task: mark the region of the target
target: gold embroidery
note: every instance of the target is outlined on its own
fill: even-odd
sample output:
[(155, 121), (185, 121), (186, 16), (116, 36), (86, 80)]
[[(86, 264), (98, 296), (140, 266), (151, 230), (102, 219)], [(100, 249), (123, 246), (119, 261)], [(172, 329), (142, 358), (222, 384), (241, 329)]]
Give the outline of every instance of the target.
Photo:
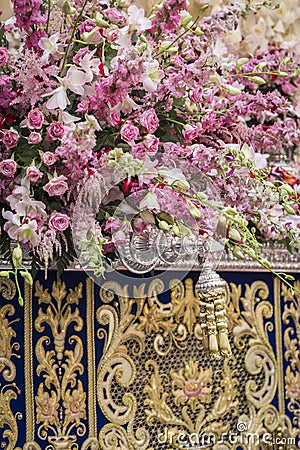
[(52, 340), (46, 336), (40, 337), (36, 345), (36, 354), (39, 364), (37, 368), (37, 376), (43, 376), (43, 382), (39, 384), (36, 399), (36, 421), (39, 425), (38, 430), (39, 439), (47, 440), (55, 448), (64, 448), (69, 449), (76, 440), (76, 436), (70, 433), (75, 430), (78, 436), (84, 436), (86, 428), (82, 420), (86, 418), (86, 395), (78, 376), (83, 374), (84, 368), (81, 362), (83, 355), (83, 343), (78, 335), (73, 335), (68, 338), (68, 342), (73, 348), (66, 348), (66, 341), (68, 329), (72, 323), (75, 332), (80, 332), (84, 326), (78, 307), (72, 308), (73, 304), (78, 305), (82, 294), (82, 282), (74, 290), (70, 289), (67, 294), (66, 284), (59, 280), (53, 283), (51, 294), (37, 281), (35, 295), (38, 299), (39, 305), (46, 304), (46, 309), (41, 307), (38, 312), (38, 316), (35, 321), (35, 327), (38, 332), (44, 333), (46, 325), (52, 330), (53, 344), (53, 349), (45, 350)]
[(3, 296), (5, 300), (12, 300), (16, 294), (16, 287), (15, 283), (11, 280), (7, 278), (0, 277), (0, 295), (2, 295)]

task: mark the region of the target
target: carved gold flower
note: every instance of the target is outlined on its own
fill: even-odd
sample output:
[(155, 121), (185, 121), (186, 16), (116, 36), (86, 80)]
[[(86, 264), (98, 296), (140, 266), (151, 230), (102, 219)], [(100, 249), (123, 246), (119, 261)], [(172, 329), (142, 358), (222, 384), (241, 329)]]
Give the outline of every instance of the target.
[(83, 391), (83, 387), (81, 382), (79, 379), (78, 384), (78, 389), (71, 390), (67, 390), (64, 398), (65, 418), (64, 425), (67, 425), (72, 422), (76, 422), (79, 426), (81, 419), (86, 419), (86, 405), (85, 401), (86, 397), (86, 393)]
[(172, 380), (172, 393), (175, 398), (175, 404), (178, 406), (182, 405), (186, 403), (190, 406), (193, 412), (199, 407), (201, 403), (207, 403), (211, 401), (211, 397), (212, 385), (211, 386), (212, 371), (211, 367), (205, 370), (201, 368), (199, 370), (199, 363), (190, 359), (188, 363), (185, 362), (185, 367), (177, 372), (171, 369), (170, 373)]
[(142, 331), (144, 330), (147, 335), (150, 335), (153, 331), (158, 333), (159, 329), (159, 325), (161, 317), (157, 309), (157, 305), (152, 305), (149, 309), (149, 305), (145, 304), (143, 309), (143, 313), (144, 314), (139, 317), (140, 322), (137, 327), (137, 329)]
[(36, 397), (37, 410), (37, 414), (36, 423), (42, 423), (47, 430), (49, 424), (54, 424), (58, 425), (58, 409), (59, 405), (57, 397), (55, 391), (51, 391), (50, 396), (48, 392), (44, 391), (42, 383), (38, 389), (38, 394)]
[(287, 369), (285, 378), (286, 386), (286, 396), (293, 402), (300, 400), (300, 375), (299, 371), (294, 374), (291, 370), (290, 365)]

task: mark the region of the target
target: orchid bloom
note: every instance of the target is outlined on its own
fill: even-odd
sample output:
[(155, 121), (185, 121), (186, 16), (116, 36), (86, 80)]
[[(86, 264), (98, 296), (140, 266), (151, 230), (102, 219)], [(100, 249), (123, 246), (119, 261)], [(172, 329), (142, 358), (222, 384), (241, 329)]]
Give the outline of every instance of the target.
[(58, 32), (48, 37), (43, 37), (40, 39), (38, 44), (40, 48), (44, 50), (44, 52), (41, 58), (41, 62), (43, 63), (47, 63), (50, 55), (56, 54), (59, 48), (58, 40), (60, 36), (60, 32)]
[(158, 61), (154, 60), (150, 61), (143, 64), (145, 71), (142, 75), (141, 80), (143, 82), (143, 86), (145, 90), (149, 92), (153, 92), (157, 90), (157, 87), (164, 75), (164, 73), (160, 68), (159, 70), (159, 65)]
[(152, 27), (152, 23), (149, 19), (144, 16), (144, 9), (140, 8), (139, 8), (135, 5), (130, 5), (128, 9), (128, 20), (127, 22), (129, 27), (129, 31), (135, 30), (139, 32), (143, 32)]
[(67, 94), (67, 89), (79, 95), (84, 95), (84, 90), (83, 85), (88, 81), (86, 77), (86, 73), (77, 69), (75, 66), (71, 66), (68, 70), (65, 78), (56, 77), (60, 83), (60, 86), (50, 93), (44, 94), (45, 97), (51, 95), (46, 104), (47, 109), (52, 110), (58, 108), (64, 110), (70, 103)]
[(95, 51), (96, 50), (92, 51), (94, 52), (88, 53), (82, 58), (80, 65), (83, 69), (85, 72), (86, 78), (86, 82), (91, 82), (93, 79), (94, 75), (98, 76), (100, 72), (99, 66), (100, 64), (100, 59), (98, 58), (93, 58)]
[(146, 209), (149, 210), (154, 210), (160, 211), (160, 206), (156, 195), (155, 192), (148, 192), (147, 194), (141, 202), (140, 201), (139, 208), (142, 210)]

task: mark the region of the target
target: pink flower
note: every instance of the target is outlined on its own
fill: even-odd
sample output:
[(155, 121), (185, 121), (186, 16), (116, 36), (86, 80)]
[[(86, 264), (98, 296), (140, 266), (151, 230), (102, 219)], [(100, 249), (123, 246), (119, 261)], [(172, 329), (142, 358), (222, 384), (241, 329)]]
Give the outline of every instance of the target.
[(104, 227), (104, 232), (108, 232), (112, 233), (119, 230), (120, 228), (120, 220), (116, 218), (112, 217), (110, 217), (107, 221)]
[(119, 126), (122, 122), (122, 121), (119, 114), (115, 111), (110, 111), (108, 118), (108, 120), (112, 126)]
[(62, 231), (66, 230), (68, 227), (70, 222), (69, 218), (66, 214), (55, 212), (53, 212), (50, 217), (49, 220), (49, 227), (51, 230)]
[(43, 154), (42, 159), (43, 163), (49, 166), (54, 165), (57, 160), (57, 159), (56, 155), (48, 151)]
[(19, 138), (19, 134), (15, 131), (11, 130), (7, 131), (5, 131), (2, 137), (2, 141), (5, 146), (8, 150), (15, 147), (17, 143)]
[(86, 54), (88, 54), (92, 53), (90, 49), (87, 47), (83, 47), (85, 48), (81, 48), (73, 58), (73, 62), (79, 66), (83, 58)]
[(42, 177), (42, 174), (38, 168), (34, 166), (30, 166), (32, 167), (28, 167), (26, 171), (26, 175), (27, 177), (30, 181), (35, 183), (36, 182)]
[(147, 135), (144, 141), (144, 143), (147, 149), (147, 153), (150, 155), (153, 155), (157, 153), (159, 145), (159, 139), (155, 136), (151, 134), (150, 134), (148, 135)]
[(43, 125), (44, 120), (44, 116), (42, 112), (37, 108), (35, 108), (29, 112), (27, 122), (27, 127), (30, 129), (41, 129)]
[(47, 129), (47, 139), (51, 141), (54, 140), (61, 138), (63, 138), (62, 137), (64, 133), (64, 127), (62, 123), (60, 122), (52, 122), (48, 128)]
[(159, 121), (155, 111), (152, 107), (151, 109), (149, 109), (142, 114), (140, 118), (140, 122), (143, 127), (146, 128), (149, 133), (155, 132), (157, 130), (159, 123)]
[(131, 123), (127, 121), (121, 129), (121, 138), (128, 143), (132, 143), (138, 138), (139, 134), (139, 129)]
[(2, 47), (0, 47), (0, 67), (4, 67), (7, 64), (8, 60), (8, 52), (6, 48)]
[(42, 138), (40, 134), (41, 133), (35, 132), (31, 132), (28, 138), (28, 143), (33, 145), (37, 144), (41, 142)]
[(103, 10), (104, 17), (105, 16), (110, 22), (115, 23), (124, 23), (125, 20), (124, 17), (117, 8), (109, 8), (105, 10)]
[(15, 161), (11, 159), (5, 159), (7, 160), (2, 160), (0, 163), (0, 173), (6, 177), (10, 178), (13, 177), (16, 171), (17, 167), (17, 165)]
[(92, 31), (96, 26), (96, 24), (90, 20), (85, 20), (78, 28), (81, 34), (84, 33), (88, 33)]
[(53, 196), (62, 195), (69, 189), (68, 185), (66, 181), (67, 179), (65, 176), (61, 175), (61, 176), (54, 178), (47, 183), (43, 188), (48, 194), (49, 196)]
[(187, 124), (184, 129), (182, 133), (184, 138), (186, 141), (187, 142), (192, 142), (198, 135), (199, 134), (199, 130), (194, 126)]
[(139, 159), (144, 160), (146, 155), (146, 150), (144, 145), (143, 142), (142, 142), (132, 145), (131, 149), (131, 153), (134, 157)]

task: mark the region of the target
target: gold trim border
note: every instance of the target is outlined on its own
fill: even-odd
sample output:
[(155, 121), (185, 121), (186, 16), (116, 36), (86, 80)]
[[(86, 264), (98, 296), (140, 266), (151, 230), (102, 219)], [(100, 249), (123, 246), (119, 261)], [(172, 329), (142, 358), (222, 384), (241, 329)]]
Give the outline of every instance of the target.
[(282, 349), (283, 345), (282, 336), (282, 324), (281, 319), (282, 315), (281, 306), (281, 283), (279, 279), (275, 278), (274, 281), (274, 295), (275, 317), (275, 326), (276, 342), (276, 346), (278, 381), (278, 399), (279, 411), (280, 415), (284, 415), (285, 413), (284, 386), (283, 361), (283, 353)]
[(32, 350), (32, 288), (29, 284), (25, 283), (24, 290), (25, 295), (24, 304), (24, 364), (25, 386), (25, 399), (26, 421), (26, 442), (34, 442), (34, 427), (35, 423), (34, 416), (34, 403), (33, 380), (33, 373)]
[(88, 374), (88, 417), (89, 433), (89, 437), (95, 437), (97, 432), (96, 402), (95, 393), (96, 380), (95, 371), (95, 347), (94, 324), (94, 281), (87, 277), (86, 282), (86, 309), (87, 321), (87, 352)]

